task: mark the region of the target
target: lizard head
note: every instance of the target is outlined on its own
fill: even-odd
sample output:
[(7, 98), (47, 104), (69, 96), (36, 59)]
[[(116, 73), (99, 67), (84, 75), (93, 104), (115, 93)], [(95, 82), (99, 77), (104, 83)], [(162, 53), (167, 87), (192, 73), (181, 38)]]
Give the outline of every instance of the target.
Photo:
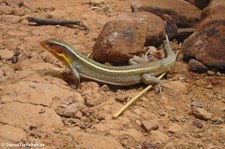
[(71, 51), (69, 50), (72, 50), (68, 48), (67, 45), (60, 41), (55, 39), (47, 39), (49, 40), (45, 40), (40, 43), (42, 47), (46, 49), (59, 60), (63, 63), (67, 65), (67, 66), (71, 64), (72, 60), (71, 59)]

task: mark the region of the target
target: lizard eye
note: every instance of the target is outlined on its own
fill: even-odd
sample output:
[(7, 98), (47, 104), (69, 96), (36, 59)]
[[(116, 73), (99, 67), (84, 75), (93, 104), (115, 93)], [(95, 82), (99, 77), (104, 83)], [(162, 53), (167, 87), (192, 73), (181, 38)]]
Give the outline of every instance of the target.
[(51, 48), (52, 49), (58, 54), (62, 54), (63, 52), (63, 48), (60, 46), (55, 44), (51, 44), (51, 42), (49, 45)]

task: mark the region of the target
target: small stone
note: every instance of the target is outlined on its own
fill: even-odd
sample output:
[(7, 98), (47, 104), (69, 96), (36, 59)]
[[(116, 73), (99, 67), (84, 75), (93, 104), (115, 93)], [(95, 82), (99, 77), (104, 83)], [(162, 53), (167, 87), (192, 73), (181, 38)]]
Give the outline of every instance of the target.
[(218, 125), (224, 123), (224, 120), (218, 117), (214, 117), (216, 118), (212, 118), (212, 123), (216, 125)]
[(205, 110), (206, 109), (200, 108), (196, 108), (192, 109), (192, 110), (191, 114), (195, 117), (201, 120), (210, 120), (212, 116), (213, 115)]
[(204, 126), (204, 125), (201, 121), (197, 120), (196, 120), (192, 122), (192, 125), (197, 127), (198, 128), (203, 128)]
[(105, 91), (110, 91), (110, 89), (108, 85), (104, 84), (104, 85), (100, 87), (100, 90), (104, 91), (107, 92)]
[(194, 59), (190, 59), (192, 60), (189, 60), (188, 64), (189, 68), (189, 70), (195, 72), (202, 73), (206, 72), (208, 68), (203, 64), (199, 61)]
[(158, 122), (154, 120), (148, 121), (144, 120), (146, 121), (143, 121), (141, 122), (144, 129), (148, 132), (153, 130), (157, 130), (159, 127)]
[(119, 94), (121, 95), (116, 95), (115, 98), (116, 101), (121, 102), (126, 102), (128, 98), (126, 95), (123, 95)]
[(207, 71), (207, 75), (212, 76), (213, 76), (217, 73), (216, 72), (209, 70)]
[(172, 133), (176, 133), (180, 131), (181, 131), (182, 128), (181, 125), (175, 124), (173, 124), (169, 127), (168, 132)]
[(63, 112), (62, 116), (68, 118), (75, 118), (77, 113), (79, 110), (81, 106), (81, 104), (79, 103), (74, 103), (66, 107), (64, 111)]
[(202, 102), (197, 99), (195, 99), (191, 104), (191, 106), (199, 108), (203, 108), (203, 106)]
[(160, 117), (161, 115), (161, 117), (166, 115), (167, 113), (164, 111), (159, 111), (158, 113)]

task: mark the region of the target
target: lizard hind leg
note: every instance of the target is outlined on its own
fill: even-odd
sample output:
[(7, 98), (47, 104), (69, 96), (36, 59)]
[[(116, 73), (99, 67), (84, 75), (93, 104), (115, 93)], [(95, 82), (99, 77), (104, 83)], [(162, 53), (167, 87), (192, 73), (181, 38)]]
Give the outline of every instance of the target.
[(148, 85), (153, 85), (155, 87), (155, 91), (159, 93), (161, 93), (162, 92), (161, 81), (156, 77), (149, 74), (143, 74), (141, 77), (141, 82), (142, 82)]

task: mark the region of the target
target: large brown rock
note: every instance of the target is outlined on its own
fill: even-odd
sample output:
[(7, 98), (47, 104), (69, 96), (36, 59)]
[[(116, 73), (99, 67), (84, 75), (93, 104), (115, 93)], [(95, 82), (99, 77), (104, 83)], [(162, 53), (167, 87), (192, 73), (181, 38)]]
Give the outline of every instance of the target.
[(225, 1), (223, 0), (211, 0), (208, 6), (204, 9), (202, 13), (202, 17), (205, 18), (212, 15), (219, 14), (225, 14)]
[(138, 54), (142, 52), (145, 44), (150, 45), (148, 44), (153, 44), (159, 42), (163, 37), (165, 26), (165, 24), (161, 18), (153, 14), (144, 12), (140, 12), (136, 13), (128, 13), (122, 14), (116, 17), (112, 20), (106, 23), (95, 44), (93, 48), (93, 58), (98, 61), (119, 62), (125, 62), (135, 54)]
[(195, 24), (199, 21), (201, 16), (201, 12), (198, 8), (191, 4), (181, 0), (166, 0), (168, 1), (162, 0), (132, 0), (131, 2), (131, 6), (134, 12), (135, 11), (147, 11), (155, 14), (159, 16), (161, 16), (164, 14), (168, 14), (172, 17), (173, 17), (177, 25), (184, 26), (191, 26)]
[(221, 69), (225, 69), (225, 16), (222, 14), (216, 14), (218, 15), (214, 15), (207, 18), (199, 24), (198, 28), (197, 28), (195, 33), (185, 40), (183, 44), (182, 50), (186, 56), (195, 58), (201, 62), (205, 65), (212, 68)]

